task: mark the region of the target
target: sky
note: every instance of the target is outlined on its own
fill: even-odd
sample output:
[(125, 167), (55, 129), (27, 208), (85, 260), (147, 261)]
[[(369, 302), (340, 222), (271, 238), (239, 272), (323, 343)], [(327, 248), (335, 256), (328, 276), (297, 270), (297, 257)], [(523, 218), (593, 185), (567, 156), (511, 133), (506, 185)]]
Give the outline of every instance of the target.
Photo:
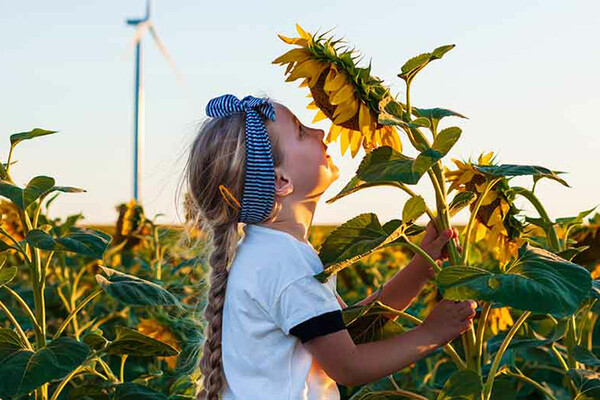
[[(453, 167), (450, 158), (475, 159), (481, 152), (494, 151), (501, 163), (540, 165), (563, 172), (570, 189), (550, 180), (539, 181), (536, 191), (552, 217), (570, 216), (600, 204), (600, 132), (595, 117), (600, 109), (600, 1), (407, 1), (230, 1), (154, 0), (152, 19), (183, 79), (179, 80), (148, 34), (143, 39), (145, 98), (145, 129), (141, 199), (148, 217), (163, 213), (157, 222), (181, 222), (184, 217), (175, 197), (187, 151), (211, 98), (230, 92), (238, 97), (267, 95), (287, 106), (305, 124), (329, 131), (330, 121), (311, 122), (316, 111), (306, 109), (308, 88), (299, 88), (300, 80), (285, 83), (285, 68), (270, 62), (293, 47), (278, 39), (277, 33), (296, 38), (295, 23), (309, 32), (329, 30), (365, 56), (358, 66), (366, 67), (371, 59), (373, 72), (402, 100), (406, 89), (397, 75), (406, 59), (449, 43), (457, 46), (442, 59), (433, 62), (417, 76), (411, 88), (412, 103), (418, 107), (444, 107), (460, 112), (470, 119), (445, 119), (443, 126), (458, 125), (464, 133), (444, 164)], [(0, 1), (0, 159), (7, 160), (10, 134), (38, 127), (60, 131), (54, 135), (20, 144), (14, 153), (13, 179), (23, 185), (36, 175), (52, 175), (59, 185), (86, 188), (86, 193), (61, 195), (54, 203), (50, 214), (56, 218), (83, 211), (86, 223), (113, 223), (117, 215), (115, 206), (132, 198), (132, 158), (134, 31), (124, 19), (144, 16), (144, 0), (108, 1)], [(326, 204), (353, 177), (364, 154), (362, 148), (354, 159), (348, 150), (343, 157), (337, 142), (328, 150), (341, 175), (322, 196), (316, 210), (313, 224), (339, 224), (365, 212), (375, 212), (382, 223), (400, 217), (407, 195), (392, 187), (370, 188)], [(423, 180), (414, 188), (434, 207), (434, 197), (428, 181)], [(531, 186), (531, 178), (516, 178), (514, 184)], [(521, 199), (516, 204), (528, 213), (533, 209)], [(459, 224), (469, 218), (465, 210), (455, 217)], [(407, 150), (410, 146), (406, 137), (400, 136)]]

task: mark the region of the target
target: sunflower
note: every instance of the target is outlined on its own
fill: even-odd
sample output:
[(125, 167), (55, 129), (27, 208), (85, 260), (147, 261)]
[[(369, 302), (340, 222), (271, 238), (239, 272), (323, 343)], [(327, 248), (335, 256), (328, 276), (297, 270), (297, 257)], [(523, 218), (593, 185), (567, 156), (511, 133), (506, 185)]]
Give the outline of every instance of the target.
[(506, 330), (515, 323), (514, 322), (510, 313), (508, 307), (503, 307), (499, 308), (490, 308), (488, 316), (488, 320), (487, 320), (491, 330), (494, 335), (498, 334), (498, 332)]
[[(507, 194), (509, 187), (506, 179), (502, 179), (491, 188), (482, 202), (476, 216), (477, 223), (475, 242), (483, 240), (489, 245), (495, 257), (502, 263), (506, 262), (512, 257), (516, 256), (518, 247), (524, 242), (520, 237), (523, 230), (521, 222), (515, 217), (519, 211)], [(452, 183), (448, 191), (456, 190), (460, 192), (466, 191), (474, 193), (480, 197), (487, 185), (487, 179), (484, 174), (474, 169), (472, 163), (452, 159), (457, 168), (456, 170), (445, 169), (446, 178)], [(478, 157), (478, 165), (492, 165), (493, 151)], [(473, 211), (476, 202), (470, 204), (470, 210)]]
[(128, 203), (124, 203), (117, 206), (116, 208), (119, 213), (118, 219), (116, 225), (115, 243), (119, 243), (126, 239), (128, 239), (127, 245), (125, 247), (129, 248), (138, 245), (141, 241), (140, 236), (148, 235), (150, 230), (146, 223), (146, 220), (143, 208), (135, 199), (131, 199)]
[(21, 223), (18, 210), (16, 206), (11, 202), (3, 200), (0, 200), (0, 225), (5, 232), (11, 236), (17, 241), (21, 241), (24, 240), (24, 232)]
[[(161, 341), (170, 345), (179, 351), (181, 350), (178, 340), (174, 333), (166, 326), (153, 319), (148, 319), (140, 318), (140, 321), (137, 326), (137, 330), (143, 334), (150, 337)], [(169, 356), (157, 357), (158, 360), (165, 360), (165, 361), (170, 369), (174, 369), (176, 366), (178, 355)]]
[(271, 62), (274, 64), (287, 65), (285, 74), (289, 74), (285, 82), (290, 82), (303, 77), (300, 87), (308, 86), (310, 93), (306, 96), (313, 99), (306, 108), (317, 110), (313, 123), (328, 118), (333, 121), (325, 141), (328, 144), (340, 138), (342, 156), (350, 146), (352, 158), (356, 155), (361, 145), (368, 154), (373, 148), (385, 145), (389, 146), (401, 153), (402, 147), (397, 131), (393, 126), (378, 123), (379, 102), (390, 95), (389, 89), (383, 86), (381, 80), (370, 75), (371, 64), (366, 68), (357, 67), (355, 63), (354, 49), (343, 48), (343, 53), (337, 54), (343, 47), (335, 48), (341, 40), (324, 39), (323, 34), (314, 37), (296, 24), (296, 29), (300, 37), (290, 38), (277, 34), (285, 43), (301, 46), (288, 51)]

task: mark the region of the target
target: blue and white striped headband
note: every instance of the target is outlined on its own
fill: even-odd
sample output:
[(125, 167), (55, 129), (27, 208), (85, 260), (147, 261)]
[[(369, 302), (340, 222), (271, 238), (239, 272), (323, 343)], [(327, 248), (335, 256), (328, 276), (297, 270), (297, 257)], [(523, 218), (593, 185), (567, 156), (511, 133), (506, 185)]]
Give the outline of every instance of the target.
[(212, 99), (208, 103), (206, 107), (206, 114), (211, 117), (224, 117), (241, 111), (246, 111), (245, 132), (246, 145), (245, 178), (242, 200), (241, 211), (237, 222), (254, 223), (260, 223), (267, 219), (272, 209), (274, 203), (275, 181), (274, 164), (272, 156), (271, 145), (264, 122), (259, 113), (275, 122), (275, 111), (273, 105), (266, 100), (249, 95), (240, 100), (232, 94), (225, 94)]

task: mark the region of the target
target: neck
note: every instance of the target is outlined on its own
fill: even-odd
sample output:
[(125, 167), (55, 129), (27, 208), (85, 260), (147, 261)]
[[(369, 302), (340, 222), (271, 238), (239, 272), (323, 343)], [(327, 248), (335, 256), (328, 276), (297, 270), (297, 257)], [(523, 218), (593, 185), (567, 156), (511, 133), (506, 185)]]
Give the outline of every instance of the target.
[(275, 220), (269, 222), (257, 224), (258, 225), (287, 232), (300, 241), (309, 244), (308, 237), (308, 231), (312, 223), (316, 206), (320, 196), (306, 199), (299, 201), (289, 202), (285, 200), (281, 202), (281, 209)]

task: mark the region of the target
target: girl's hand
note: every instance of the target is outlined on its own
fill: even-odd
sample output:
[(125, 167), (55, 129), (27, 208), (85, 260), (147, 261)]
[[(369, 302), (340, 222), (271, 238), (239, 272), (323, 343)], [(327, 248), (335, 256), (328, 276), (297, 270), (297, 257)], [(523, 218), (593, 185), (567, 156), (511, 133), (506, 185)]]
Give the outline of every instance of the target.
[(456, 301), (444, 299), (437, 303), (430, 313), (418, 327), (422, 332), (430, 336), (433, 343), (439, 346), (441, 346), (451, 341), (464, 332), (472, 327), (472, 320), (476, 313), (477, 304), (474, 300)]
[[(430, 257), (436, 261), (446, 259), (448, 256), (446, 243), (452, 238), (454, 241), (460, 253), (462, 250), (458, 241), (458, 232), (456, 228), (447, 229), (438, 234), (437, 230), (433, 222), (431, 220), (427, 225), (424, 236), (420, 244), (420, 246)], [(418, 254), (414, 256), (427, 271), (427, 275), (431, 278), (435, 276), (435, 270)]]

